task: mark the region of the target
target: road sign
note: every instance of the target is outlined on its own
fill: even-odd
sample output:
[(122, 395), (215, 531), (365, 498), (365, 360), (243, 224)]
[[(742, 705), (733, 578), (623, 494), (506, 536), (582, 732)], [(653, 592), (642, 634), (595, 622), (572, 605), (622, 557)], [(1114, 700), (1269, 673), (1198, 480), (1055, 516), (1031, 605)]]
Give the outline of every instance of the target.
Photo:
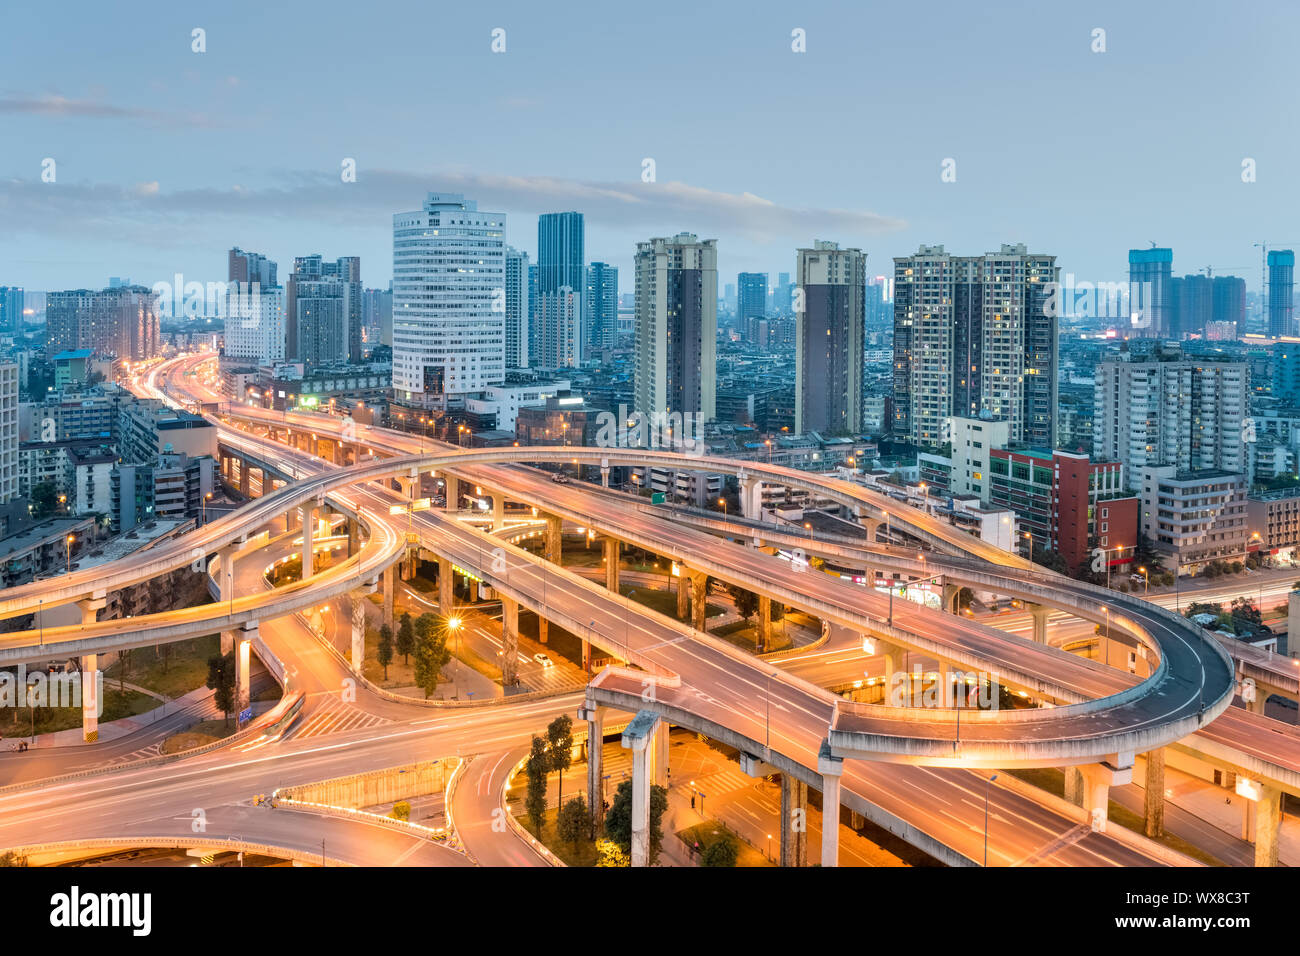
[(652, 494), (651, 504), (656, 505), (664, 504), (666, 500), (666, 495), (662, 492), (657, 492)]
[(240, 711), (238, 717), (238, 722), (242, 723), (252, 718), (252, 710), (251, 706)]

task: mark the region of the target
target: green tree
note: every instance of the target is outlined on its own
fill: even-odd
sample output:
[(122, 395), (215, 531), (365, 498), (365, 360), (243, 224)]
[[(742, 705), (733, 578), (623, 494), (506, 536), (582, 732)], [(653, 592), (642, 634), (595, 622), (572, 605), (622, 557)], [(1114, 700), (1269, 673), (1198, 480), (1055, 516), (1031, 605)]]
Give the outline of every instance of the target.
[(405, 822), (409, 822), (411, 807), (409, 801), (399, 801), (394, 803), (390, 816), (395, 819), (400, 820)]
[(404, 664), (409, 663), (409, 655), (415, 650), (415, 633), (409, 613), (403, 613), (400, 619), (399, 628), (396, 640), (396, 651), (402, 655)]
[(387, 669), (394, 657), (394, 644), (392, 628), (385, 622), (380, 628), (377, 652), (377, 661), (383, 668), (385, 681), (388, 677)]
[(612, 840), (603, 839), (596, 841), (597, 867), (630, 867), (630, 860), (628, 854)]
[(730, 839), (719, 839), (710, 845), (703, 854), (702, 865), (706, 867), (735, 867), (737, 860), (737, 848)]
[[(632, 780), (624, 780), (619, 786), (605, 819), (605, 834), (625, 852), (630, 854), (632, 813)], [(667, 790), (663, 787), (652, 784), (649, 809), (650, 825), (650, 864), (656, 861), (662, 845), (663, 833), (661, 824), (663, 815), (667, 808)]]
[(422, 639), (430, 638), (434, 633), (437, 625), (437, 619), (431, 612), (426, 612), (417, 617), (414, 622), (414, 633), (417, 644)]
[(758, 596), (752, 591), (732, 585), (729, 589), (733, 597), (737, 613), (744, 619), (749, 620), (757, 613), (759, 602)]
[(557, 816), (557, 833), (560, 838), (572, 844), (575, 848), (579, 841), (586, 835), (589, 818), (588, 808), (582, 794), (563, 805)]
[(30, 497), (33, 509), (33, 516), (39, 519), (54, 513), (57, 509), (57, 490), (53, 482), (42, 482), (33, 486), (30, 493)]
[(210, 657), (208, 661), (208, 674), (206, 684), (207, 688), (214, 690), (214, 703), (224, 713), (226, 726), (236, 705), (236, 664), (233, 650), (225, 654)]
[(563, 772), (572, 765), (572, 750), (574, 742), (572, 730), (573, 719), (566, 715), (560, 715), (547, 726), (548, 749), (551, 769), (559, 772), (557, 799), (558, 805), (563, 806), (562, 794)]
[(1234, 599), (1231, 606), (1231, 617), (1235, 625), (1238, 620), (1257, 626), (1262, 626), (1262, 615), (1260, 609), (1247, 597), (1242, 596)]
[(427, 700), (437, 688), (441, 675), (441, 670), (450, 660), (451, 655), (447, 648), (445, 635), (434, 632), (418, 634), (414, 651), (415, 661), (414, 674), (417, 686), (424, 690)]
[(525, 800), (525, 809), (535, 834), (540, 837), (547, 804), (547, 775), (549, 771), (549, 757), (546, 740), (538, 736), (533, 736), (530, 753), (525, 765), (527, 784)]

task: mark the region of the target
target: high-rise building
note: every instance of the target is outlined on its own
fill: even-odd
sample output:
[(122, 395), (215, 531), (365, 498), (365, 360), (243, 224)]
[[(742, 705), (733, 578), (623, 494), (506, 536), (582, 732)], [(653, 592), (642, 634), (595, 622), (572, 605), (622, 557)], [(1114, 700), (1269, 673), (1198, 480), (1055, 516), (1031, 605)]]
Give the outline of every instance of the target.
[(1249, 367), (1246, 362), (1187, 360), (1180, 349), (1161, 347), (1148, 354), (1123, 353), (1115, 359), (1099, 363), (1094, 372), (1093, 458), (1123, 462), (1130, 481), (1136, 481), (1147, 466), (1172, 465), (1180, 472), (1211, 469), (1241, 474), (1247, 467), (1243, 422), (1249, 414)]
[(505, 313), (493, 305), (505, 284), (505, 214), (479, 211), (476, 202), (459, 194), (429, 193), (421, 209), (394, 215), (394, 278), (393, 385), (398, 403), (441, 410), (463, 404), (464, 395), (505, 381)]
[(762, 320), (766, 314), (768, 277), (766, 273), (739, 273), (737, 283), (738, 291), (736, 321), (736, 328), (746, 340), (753, 341), (751, 320)]
[(778, 273), (778, 282), (774, 291), (774, 311), (780, 315), (790, 315), (792, 311), (792, 286), (789, 273)]
[(1131, 334), (1138, 337), (1166, 338), (1171, 336), (1173, 319), (1170, 308), (1172, 257), (1172, 249), (1155, 247), (1148, 249), (1129, 250), (1129, 274), (1132, 311), (1139, 315)]
[(25, 302), (24, 290), (20, 287), (0, 286), (0, 333), (15, 335), (21, 334), (23, 327), (23, 317)]
[(51, 354), (67, 350), (90, 349), (104, 356), (112, 355), (128, 360), (141, 360), (156, 357), (160, 347), (157, 292), (140, 286), (123, 286), (100, 291), (80, 290), (48, 293), (46, 310), (47, 324), (47, 352)]
[[(535, 353), (529, 357), (532, 365), (547, 368), (554, 368), (579, 365), (584, 360), (582, 325), (586, 280), (583, 214), (576, 212), (540, 214), (538, 221), (538, 270), (536, 312)], [(576, 348), (569, 345), (571, 340), (576, 341)], [(563, 323), (554, 328), (548, 323)]]
[(240, 285), (231, 285), (227, 290), (224, 341), (224, 355), (229, 359), (264, 365), (269, 365), (285, 360), (286, 329), (285, 314), (285, 289), (278, 287), (263, 287), (259, 285), (255, 291), (238, 279)]
[(535, 355), (540, 347), (539, 338), (539, 325), (537, 321), (537, 310), (539, 298), (538, 289), (538, 265), (534, 263), (527, 267), (527, 282), (528, 286), (527, 297), (528, 318), (527, 327), (527, 346), (529, 355)]
[(1170, 286), (1170, 312), (1173, 318), (1168, 337), (1174, 339), (1184, 339), (1194, 336), (1204, 336), (1213, 320), (1213, 281), (1210, 277), (1201, 275), (1187, 275), (1180, 278), (1172, 278)]
[[(330, 364), (359, 363), (362, 359), (363, 296), (359, 257), (344, 257), (331, 261), (324, 260), (319, 254), (295, 258), (293, 272), (285, 286), (286, 332), (286, 355), (287, 359), (314, 364)], [(303, 304), (308, 297), (312, 302)]]
[(18, 496), (19, 474), (19, 369), (17, 364), (10, 362), (0, 362), (0, 505), (9, 502)]
[(706, 421), (715, 418), (716, 380), (715, 356), (717, 323), (717, 240), (700, 240), (694, 234), (682, 233), (670, 238), (655, 238), (637, 244), (635, 264), (636, 280), (634, 409), (644, 414), (665, 413), (696, 414)]
[(862, 427), (862, 405), (864, 358), (866, 254), (857, 248), (840, 249), (838, 243), (818, 240), (809, 248), (797, 249), (796, 284), (802, 293), (796, 306), (796, 409), (795, 428), (798, 433), (816, 432), (834, 435), (856, 434)]
[(259, 283), (262, 288), (270, 288), (278, 285), (276, 263), (263, 255), (244, 251), (236, 247), (229, 250), (228, 257), (228, 282)]
[(1216, 323), (1233, 323), (1238, 334), (1244, 333), (1246, 313), (1246, 284), (1243, 278), (1232, 276), (1215, 276), (1212, 281), (1212, 321)]
[(504, 274), (505, 342), (506, 368), (522, 369), (529, 367), (529, 324), (530, 320), (529, 283), (530, 266), (528, 254), (507, 245), (504, 262)]
[(584, 327), (587, 344), (590, 349), (608, 349), (614, 347), (617, 330), (618, 292), (618, 269), (604, 262), (593, 262), (588, 266), (583, 305), (585, 310)]
[(1058, 376), (1056, 319), (1046, 307), (1051, 284), (1057, 281), (1056, 257), (1029, 253), (1024, 245), (1003, 245), (1000, 251), (975, 257), (953, 257), (940, 246), (922, 246), (914, 256), (895, 258), (894, 305), (894, 435), (919, 445), (936, 448), (948, 440), (948, 418), (955, 416), (1008, 421), (1011, 441), (1049, 449), (1055, 445)]
[(1272, 339), (1284, 336), (1292, 336), (1296, 334), (1293, 312), (1294, 266), (1295, 259), (1294, 252), (1290, 250), (1274, 250), (1267, 253), (1268, 281), (1268, 334)]
[(377, 345), (392, 346), (392, 289), (390, 281), (389, 289), (368, 289), (363, 291), (363, 326), (366, 330), (367, 342), (372, 348)]

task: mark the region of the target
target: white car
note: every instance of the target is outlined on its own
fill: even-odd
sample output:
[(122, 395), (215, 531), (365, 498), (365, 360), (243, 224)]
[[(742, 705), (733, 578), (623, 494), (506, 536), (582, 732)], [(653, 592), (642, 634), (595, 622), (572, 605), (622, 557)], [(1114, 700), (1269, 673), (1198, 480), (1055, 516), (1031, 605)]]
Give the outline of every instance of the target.
[(553, 666), (553, 662), (546, 653), (538, 653), (534, 655), (534, 660), (543, 667), (549, 667)]

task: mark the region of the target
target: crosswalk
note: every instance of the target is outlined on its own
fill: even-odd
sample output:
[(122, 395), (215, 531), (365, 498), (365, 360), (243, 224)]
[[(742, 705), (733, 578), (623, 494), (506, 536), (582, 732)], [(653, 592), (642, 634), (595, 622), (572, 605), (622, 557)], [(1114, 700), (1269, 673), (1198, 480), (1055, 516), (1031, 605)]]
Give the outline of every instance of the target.
[(391, 719), (372, 714), (337, 698), (332, 697), (323, 700), (311, 709), (310, 714), (298, 721), (284, 736), (284, 740), (301, 739), (379, 726), (392, 723)]

